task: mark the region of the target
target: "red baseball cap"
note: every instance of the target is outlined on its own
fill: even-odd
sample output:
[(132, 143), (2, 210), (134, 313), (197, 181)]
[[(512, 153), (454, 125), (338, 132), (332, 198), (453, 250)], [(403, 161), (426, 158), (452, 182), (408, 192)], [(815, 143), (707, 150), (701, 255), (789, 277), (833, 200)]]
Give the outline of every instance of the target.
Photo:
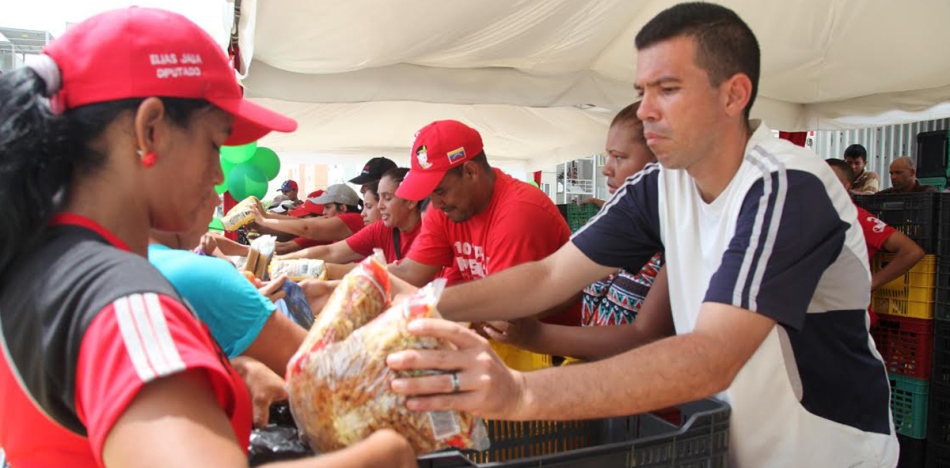
[(304, 217), (311, 214), (322, 216), (324, 212), (324, 205), (314, 203), (309, 200), (321, 196), (324, 192), (324, 190), (318, 190), (308, 194), (304, 204), (297, 208), (289, 211), (288, 215), (296, 217)]
[(483, 152), (483, 144), (480, 134), (474, 129), (454, 120), (432, 122), (418, 132), (410, 154), (411, 164), (410, 170), (396, 191), (396, 196), (407, 200), (418, 201), (428, 197), (441, 181), (447, 171), (458, 166)]
[(44, 48), (43, 52), (55, 61), (60, 71), (62, 87), (53, 99), (56, 109), (65, 110), (91, 104), (133, 98), (161, 97), (193, 99), (204, 99), (234, 116), (231, 135), (226, 145), (241, 145), (256, 141), (272, 131), (290, 132), (297, 128), (297, 121), (245, 100), (236, 79), (235, 72), (223, 50), (205, 31), (182, 15), (158, 9), (131, 7), (99, 14), (76, 25)]

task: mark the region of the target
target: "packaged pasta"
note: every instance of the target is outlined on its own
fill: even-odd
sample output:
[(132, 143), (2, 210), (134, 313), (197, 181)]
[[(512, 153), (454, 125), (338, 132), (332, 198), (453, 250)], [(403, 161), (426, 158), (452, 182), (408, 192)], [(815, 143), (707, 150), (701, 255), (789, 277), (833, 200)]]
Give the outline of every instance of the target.
[(255, 216), (253, 211), (253, 207), (260, 205), (260, 200), (256, 197), (250, 196), (231, 208), (221, 219), (222, 225), (226, 231), (234, 231), (247, 224), (253, 221)]
[(308, 279), (312, 279), (327, 280), (327, 269), (324, 261), (317, 259), (291, 259), (289, 260), (276, 260), (272, 261), (269, 267), (269, 273), (271, 278), (275, 278), (281, 275), (286, 275), (289, 280), (296, 281), (300, 281)]
[(389, 309), (373, 321), (355, 331), (343, 340), (295, 356), (291, 361), (288, 372), (290, 404), (301, 435), (316, 451), (325, 452), (340, 449), (364, 439), (377, 430), (389, 427), (404, 436), (419, 454), (447, 448), (484, 450), (488, 448), (488, 437), (483, 421), (468, 414), (451, 411), (419, 412), (408, 410), (405, 405), (406, 397), (392, 392), (389, 386), (393, 379), (411, 374), (392, 371), (386, 364), (386, 357), (393, 352), (408, 349), (444, 349), (454, 346), (433, 338), (412, 336), (406, 329), (408, 323), (418, 318), (440, 316), (435, 308), (445, 281), (441, 280), (422, 289), (411, 298)]
[(388, 271), (384, 265), (372, 258), (367, 258), (343, 277), (328, 299), (326, 304), (315, 320), (297, 354), (309, 354), (331, 343), (343, 340), (358, 328), (374, 319), (389, 306), (391, 289)]

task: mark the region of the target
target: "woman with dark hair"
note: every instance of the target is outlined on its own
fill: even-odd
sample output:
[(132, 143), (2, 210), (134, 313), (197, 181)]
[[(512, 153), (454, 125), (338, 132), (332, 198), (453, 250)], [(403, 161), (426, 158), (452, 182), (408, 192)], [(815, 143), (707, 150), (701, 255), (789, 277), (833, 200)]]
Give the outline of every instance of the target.
[[(280, 257), (284, 259), (301, 258), (311, 258), (322, 259), (331, 264), (342, 264), (342, 267), (333, 267), (329, 269), (332, 277), (337, 277), (351, 268), (350, 263), (359, 261), (372, 254), (374, 248), (382, 249), (388, 263), (400, 261), (408, 251), (419, 232), (422, 224), (418, 202), (405, 200), (395, 196), (395, 191), (402, 182), (409, 170), (405, 168), (395, 168), (386, 172), (378, 183), (379, 207), (382, 222), (376, 222), (351, 237), (327, 246), (317, 246)], [(369, 189), (365, 194), (370, 195)]]
[[(0, 352), (0, 442), (11, 466), (138, 466), (245, 466), (252, 411), (244, 375), (255, 394), (262, 375), (273, 377), (259, 362), (243, 360), (236, 371), (180, 296), (145, 259), (151, 229), (179, 232), (190, 228), (212, 186), (223, 181), (219, 160), (219, 146), (247, 144), (274, 130), (294, 131), (296, 122), (244, 100), (227, 58), (214, 40), (192, 22), (179, 15), (155, 9), (131, 8), (100, 14), (71, 28), (26, 67), (0, 76), (0, 217)], [(299, 466), (318, 466), (322, 463), (353, 464), (340, 459), (401, 461), (407, 466), (414, 461), (405, 441), (395, 434), (379, 433), (366, 447), (299, 462)]]
[(365, 226), (368, 226), (381, 219), (381, 214), (379, 208), (379, 203), (380, 199), (378, 194), (379, 180), (365, 185), (366, 190), (364, 193), (363, 207), (361, 214)]
[[(661, 272), (663, 261), (662, 253), (657, 253), (638, 271), (621, 270), (585, 288), (582, 294), (582, 324), (586, 327), (595, 326), (620, 325), (610, 337), (601, 332), (541, 323), (534, 319), (519, 320), (513, 324), (505, 322), (493, 322), (480, 328), (487, 337), (537, 352), (592, 360), (606, 357), (629, 349), (643, 330), (660, 330), (660, 334), (672, 334), (672, 323), (669, 319), (657, 320), (662, 314), (656, 314), (637, 324), (639, 312), (649, 293), (658, 304), (665, 304), (668, 296), (665, 274)], [(657, 160), (644, 139), (642, 121), (636, 116), (639, 106), (639, 101), (626, 107), (615, 116), (609, 129), (606, 145), (606, 163), (603, 169), (609, 191), (612, 195), (649, 163)], [(589, 198), (586, 202), (603, 206), (603, 201)]]
[(324, 193), (316, 198), (308, 199), (311, 203), (324, 206), (324, 213), (322, 217), (315, 218), (295, 219), (274, 215), (263, 210), (258, 206), (255, 210), (255, 223), (265, 228), (289, 233), (315, 241), (326, 242), (335, 242), (345, 239), (358, 232), (365, 226), (361, 212), (364, 204), (355, 191), (345, 184), (336, 184), (328, 187)]

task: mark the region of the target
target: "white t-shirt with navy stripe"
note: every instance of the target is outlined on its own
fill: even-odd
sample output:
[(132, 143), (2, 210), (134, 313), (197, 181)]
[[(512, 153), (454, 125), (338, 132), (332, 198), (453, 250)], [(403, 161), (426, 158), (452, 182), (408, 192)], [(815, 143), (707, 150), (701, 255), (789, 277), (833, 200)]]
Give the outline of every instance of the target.
[(765, 125), (753, 120), (754, 133), (748, 143), (742, 165), (723, 193), (711, 203), (704, 202), (686, 170), (668, 170), (654, 163), (629, 179), (593, 220), (571, 239), (582, 252), (598, 264), (631, 269), (643, 264), (659, 249), (665, 252), (674, 322), (678, 335), (693, 331), (703, 302), (728, 304), (770, 317), (778, 323), (720, 398), (731, 404), (730, 454), (733, 466), (895, 466), (899, 450), (889, 409), (889, 390), (885, 367), (869, 336), (866, 310), (870, 297), (870, 275), (864, 238), (852, 201), (826, 163), (810, 151), (774, 137)]

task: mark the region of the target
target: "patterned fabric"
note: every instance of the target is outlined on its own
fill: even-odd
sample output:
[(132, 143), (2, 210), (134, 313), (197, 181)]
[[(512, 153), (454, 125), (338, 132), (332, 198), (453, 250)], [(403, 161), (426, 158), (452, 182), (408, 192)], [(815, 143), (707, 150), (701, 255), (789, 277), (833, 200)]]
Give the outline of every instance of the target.
[(590, 285), (583, 291), (582, 304), (582, 326), (606, 326), (632, 323), (636, 316), (663, 263), (662, 253), (656, 253), (635, 275), (623, 269), (617, 273)]

